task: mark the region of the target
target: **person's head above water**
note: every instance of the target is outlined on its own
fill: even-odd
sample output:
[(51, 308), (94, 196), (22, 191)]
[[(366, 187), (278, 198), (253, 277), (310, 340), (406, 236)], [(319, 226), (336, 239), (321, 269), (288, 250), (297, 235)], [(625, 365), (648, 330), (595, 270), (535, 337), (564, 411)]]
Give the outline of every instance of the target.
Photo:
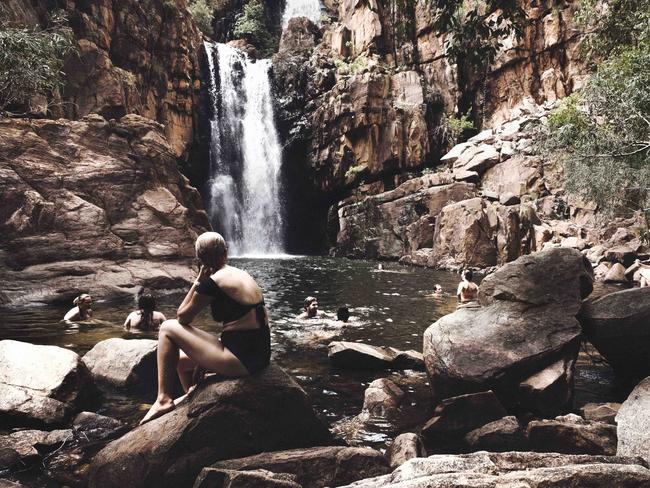
[(344, 306), (343, 307), (339, 307), (337, 311), (337, 319), (343, 322), (347, 322), (349, 319), (350, 315), (348, 307)]
[(203, 266), (216, 270), (224, 266), (227, 261), (227, 246), (225, 240), (219, 233), (213, 232), (205, 232), (198, 237), (195, 245), (196, 255)]
[(462, 273), (462, 279), (469, 281), (472, 281), (473, 279), (473, 273), (471, 269), (465, 269)]
[(84, 310), (90, 308), (92, 304), (92, 297), (88, 294), (81, 294), (73, 300), (73, 304), (78, 307), (79, 307), (80, 310)]
[(156, 298), (152, 291), (145, 288), (142, 288), (138, 294), (138, 308), (146, 313), (153, 312), (156, 306)]
[(443, 290), (441, 285), (439, 284), (435, 284), (434, 289), (434, 293), (442, 293)]
[(316, 298), (312, 296), (305, 297), (303, 308), (309, 318), (312, 318), (316, 316), (318, 312), (318, 302)]

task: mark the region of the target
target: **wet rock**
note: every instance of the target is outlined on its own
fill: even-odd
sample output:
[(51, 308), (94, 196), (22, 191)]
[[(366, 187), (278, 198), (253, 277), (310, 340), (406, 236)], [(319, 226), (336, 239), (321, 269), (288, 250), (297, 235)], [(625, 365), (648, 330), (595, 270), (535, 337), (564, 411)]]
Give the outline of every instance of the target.
[(295, 477), (287, 473), (274, 473), (270, 471), (258, 469), (254, 470), (240, 471), (212, 468), (204, 468), (200, 473), (195, 482), (192, 488), (236, 488), (240, 487), (251, 488), (302, 488), (302, 486), (295, 481)]
[(616, 416), (621, 406), (619, 403), (588, 403), (580, 409), (582, 416), (586, 420), (606, 423), (612, 425), (616, 425)]
[(73, 435), (72, 431), (68, 429), (51, 431), (27, 430), (17, 431), (0, 437), (0, 448), (5, 449), (10, 449), (16, 452), (23, 464), (30, 465), (41, 462), (41, 452), (48, 452), (62, 447), (64, 443), (72, 439)]
[(297, 482), (305, 487), (321, 488), (327, 486), (337, 486), (355, 481), (362, 478), (376, 476), (387, 473), (389, 469), (384, 456), (378, 451), (368, 448), (342, 447), (319, 447), (264, 453), (244, 458), (221, 461), (212, 466), (218, 469), (227, 469), (241, 471), (263, 469), (278, 473), (289, 473), (296, 476)]
[(618, 263), (614, 263), (605, 274), (603, 279), (605, 282), (620, 283), (627, 281), (625, 274), (626, 268), (622, 264)]
[[(564, 248), (556, 248), (522, 257), (504, 266), (482, 281), (479, 292), (479, 307), (464, 307), (440, 319), (426, 330), (423, 340), (425, 361), (434, 396), (438, 399), (460, 394), (493, 389), (503, 404), (509, 407), (526, 409), (525, 398), (519, 395), (519, 384), (560, 360), (570, 363), (577, 357), (581, 329), (575, 317), (580, 307), (583, 297), (590, 293), (593, 285), (591, 266), (578, 251)], [(560, 397), (571, 398), (570, 390)], [(557, 408), (569, 408), (565, 404)]]
[(405, 395), (405, 393), (393, 382), (385, 378), (381, 378), (371, 382), (364, 394), (363, 412), (370, 416), (389, 417), (395, 415)]
[(279, 367), (272, 365), (260, 373), (250, 377), (218, 382), (210, 381), (196, 390), (173, 411), (137, 428), (106, 446), (94, 459), (90, 469), (88, 487), (94, 488), (162, 486), (167, 487), (191, 484), (202, 467), (221, 459), (227, 459), (266, 451), (323, 445), (331, 442), (331, 435), (316, 417), (305, 392)]
[(84, 362), (96, 380), (118, 387), (139, 387), (155, 385), (157, 368), (156, 357), (157, 341), (148, 339), (133, 339), (111, 338), (99, 342), (87, 353), (83, 357)]
[(504, 452), (509, 451), (522, 451), (527, 450), (527, 444), (524, 432), (516, 417), (512, 416), (508, 416), (486, 424), (469, 432), (465, 437), (465, 442), (471, 450), (476, 451)]
[(0, 341), (0, 418), (5, 426), (53, 426), (62, 425), (74, 411), (89, 400), (94, 391), (92, 379), (81, 359), (76, 353), (60, 347), (35, 345), (11, 340)]
[(616, 417), (618, 442), (617, 449), (617, 455), (626, 456), (640, 456), (650, 463), (650, 376), (638, 384), (623, 403)]
[(650, 328), (647, 323), (650, 319), (650, 288), (636, 288), (608, 294), (592, 301), (586, 301), (581, 309), (579, 318), (585, 334), (589, 340), (618, 373), (628, 375), (638, 378), (650, 374)]
[(497, 453), (479, 452), (465, 455), (437, 455), (409, 460), (388, 475), (363, 480), (348, 486), (350, 488), (380, 488), (394, 486), (409, 488), (423, 487), (432, 488), (464, 487), (481, 488), (510, 487), (588, 487), (615, 486), (619, 488), (638, 488), (650, 482), (650, 471), (639, 458), (631, 458), (612, 456), (567, 455), (554, 453), (539, 453), (517, 452)]
[(82, 412), (77, 415), (73, 421), (72, 426), (77, 434), (81, 434), (90, 441), (95, 441), (115, 438), (125, 432), (127, 428), (125, 424), (118, 420), (91, 412)]
[(179, 288), (191, 280), (195, 236), (209, 227), (199, 194), (179, 171), (176, 158), (158, 123), (136, 115), (126, 115), (117, 122), (110, 122), (97, 115), (91, 115), (79, 121), (0, 119), (0, 159), (4, 176), (0, 182), (0, 196), (4, 209), (0, 223), (0, 245), (10, 257), (0, 262), (0, 280), (4, 283), (3, 292), (11, 303), (69, 301), (82, 292), (100, 295), (104, 298), (132, 296), (139, 285), (157, 288)]
[(422, 428), (422, 435), (426, 441), (427, 447), (437, 452), (442, 452), (446, 449), (454, 449), (466, 433), (478, 427), (505, 416), (507, 412), (492, 391), (462, 395), (445, 399), (435, 409), (434, 416)]
[(616, 454), (617, 439), (616, 434), (616, 427), (599, 422), (590, 422), (574, 414), (569, 414), (564, 416), (560, 416), (553, 420), (543, 420), (531, 421), (527, 426), (528, 437), (531, 449), (540, 452), (555, 452), (569, 454), (575, 454), (612, 455)]
[(519, 386), (519, 394), (522, 402), (533, 412), (546, 417), (551, 417), (563, 413), (566, 406), (571, 405), (574, 380), (575, 360), (571, 355), (559, 360), (548, 367), (521, 382)]
[(372, 369), (399, 368), (406, 369), (420, 369), (423, 365), (423, 360), (420, 354), (416, 351), (401, 351), (394, 348), (374, 346), (359, 343), (349, 342), (331, 342), (328, 347), (328, 355), (333, 365), (343, 368)]
[(393, 442), (389, 447), (387, 453), (387, 457), (389, 461), (390, 468), (394, 469), (410, 459), (418, 457), (427, 457), (427, 452), (421, 439), (416, 433), (403, 433), (396, 437)]

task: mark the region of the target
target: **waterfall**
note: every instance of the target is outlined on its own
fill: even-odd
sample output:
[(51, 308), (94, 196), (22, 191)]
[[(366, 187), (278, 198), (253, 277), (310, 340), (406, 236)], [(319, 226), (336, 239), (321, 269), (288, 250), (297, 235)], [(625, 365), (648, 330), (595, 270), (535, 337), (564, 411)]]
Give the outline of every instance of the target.
[(317, 25), (320, 25), (321, 21), (321, 9), (320, 0), (287, 0), (282, 21), (283, 25), (283, 29), (286, 28), (290, 19), (296, 17), (306, 17)]
[(209, 194), (208, 211), (214, 228), (221, 232), (228, 241), (230, 255), (263, 255), (284, 253), (283, 230), (280, 200), (280, 182), (281, 150), (275, 125), (268, 72), (270, 67), (270, 60), (251, 61), (245, 53), (225, 44), (214, 44), (206, 42), (205, 46), (210, 70), (210, 96), (212, 104)]

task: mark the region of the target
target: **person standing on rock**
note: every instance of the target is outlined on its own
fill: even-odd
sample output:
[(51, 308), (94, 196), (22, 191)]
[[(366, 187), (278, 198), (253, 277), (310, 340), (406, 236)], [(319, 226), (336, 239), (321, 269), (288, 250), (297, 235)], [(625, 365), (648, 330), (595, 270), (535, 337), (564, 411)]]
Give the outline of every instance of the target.
[(124, 329), (128, 331), (132, 328), (138, 329), (143, 331), (154, 330), (158, 330), (160, 326), (167, 318), (161, 312), (155, 311), (156, 303), (156, 296), (149, 290), (142, 288), (138, 294), (138, 310), (130, 313), (126, 319), (124, 325)]
[(459, 283), (457, 291), (457, 295), (459, 303), (466, 303), (476, 301), (478, 293), (479, 288), (473, 281), (473, 273), (471, 269), (465, 269), (461, 275), (462, 279), (461, 283)]
[(64, 317), (64, 321), (81, 321), (86, 320), (92, 317), (92, 297), (88, 294), (81, 294), (73, 300), (74, 307), (67, 312)]
[[(179, 307), (176, 319), (164, 321), (160, 328), (157, 352), (158, 374), (158, 397), (140, 424), (145, 423), (174, 409), (175, 405), (171, 396), (174, 383), (174, 376), (177, 372), (186, 393), (193, 384), (193, 373), (197, 368), (231, 377), (242, 377), (257, 373), (269, 365), (271, 356), (268, 317), (261, 289), (250, 275), (244, 271), (227, 264), (227, 246), (222, 236), (215, 232), (207, 232), (198, 236), (195, 247), (197, 257), (201, 264), (199, 275)], [(213, 318), (224, 325), (220, 339), (190, 324), (208, 304), (211, 308)]]

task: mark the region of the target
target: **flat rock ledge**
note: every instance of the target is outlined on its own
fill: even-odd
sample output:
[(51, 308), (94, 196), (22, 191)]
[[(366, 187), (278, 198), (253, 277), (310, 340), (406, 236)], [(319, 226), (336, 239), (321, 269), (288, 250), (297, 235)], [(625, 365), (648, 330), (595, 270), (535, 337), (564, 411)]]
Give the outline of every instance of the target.
[(417, 351), (412, 350), (404, 351), (391, 347), (374, 346), (355, 342), (336, 341), (328, 344), (328, 355), (331, 362), (334, 366), (351, 369), (424, 369), (424, 360), (422, 354)]
[(221, 460), (237, 458), (265, 452), (332, 444), (333, 440), (329, 432), (316, 416), (306, 392), (278, 366), (271, 365), (259, 374), (244, 378), (221, 381), (211, 380), (194, 391), (173, 411), (135, 429), (107, 446), (94, 458), (89, 475), (88, 488), (130, 488), (191, 486), (202, 468)]
[(356, 482), (345, 486), (352, 488), (380, 488), (384, 487), (405, 488), (439, 488), (462, 487), (480, 488), (515, 487), (519, 488), (564, 487), (595, 487), (640, 488), (650, 485), (650, 470), (641, 458), (631, 458), (612, 456), (566, 455), (551, 453), (524, 453), (520, 452), (490, 453), (484, 451), (465, 455), (436, 455), (425, 458), (415, 458), (407, 461), (390, 474)]

